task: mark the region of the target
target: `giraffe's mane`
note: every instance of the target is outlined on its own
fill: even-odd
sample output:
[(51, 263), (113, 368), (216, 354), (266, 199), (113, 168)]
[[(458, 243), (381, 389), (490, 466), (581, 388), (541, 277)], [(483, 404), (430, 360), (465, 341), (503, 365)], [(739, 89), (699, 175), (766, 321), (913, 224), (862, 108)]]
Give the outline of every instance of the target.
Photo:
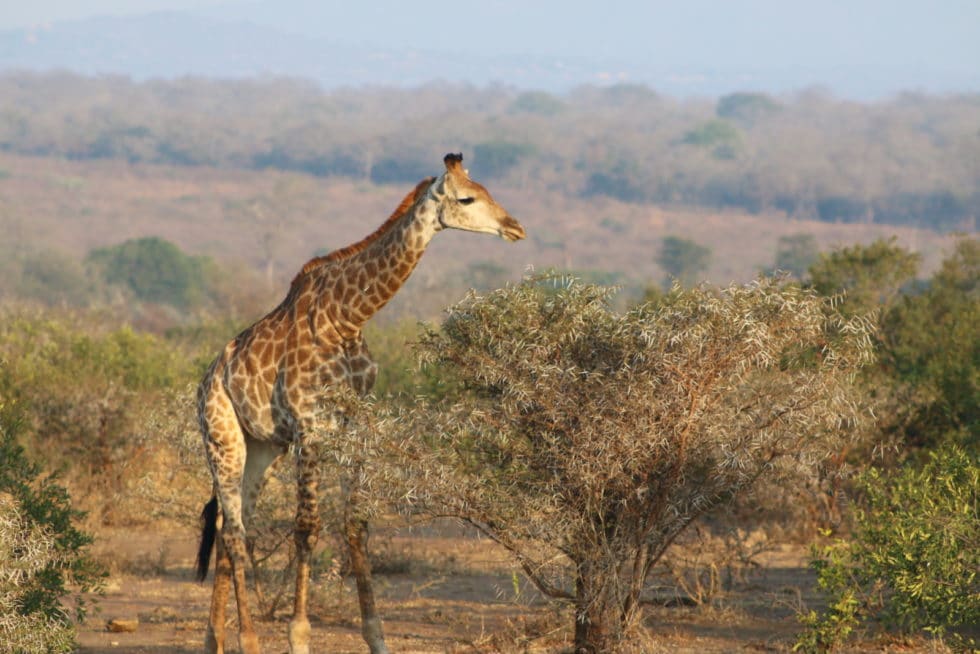
[(435, 181), (436, 177), (430, 177), (419, 182), (417, 186), (403, 198), (389, 218), (373, 232), (358, 242), (333, 251), (326, 255), (316, 257), (308, 261), (292, 281), (291, 288), (295, 286), (305, 275), (325, 264), (343, 260), (348, 258), (364, 250), (377, 240), (396, 222), (412, 209), (424, 196), (431, 184)]

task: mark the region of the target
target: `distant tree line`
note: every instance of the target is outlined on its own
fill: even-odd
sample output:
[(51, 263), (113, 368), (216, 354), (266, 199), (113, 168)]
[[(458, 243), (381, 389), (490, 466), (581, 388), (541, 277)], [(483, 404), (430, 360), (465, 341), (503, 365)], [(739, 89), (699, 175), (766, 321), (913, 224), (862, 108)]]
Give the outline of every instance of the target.
[(854, 103), (811, 90), (779, 98), (757, 93), (734, 93), (712, 101), (675, 100), (638, 85), (579, 88), (561, 96), (496, 87), (485, 88), (435, 84), (412, 89), (321, 90), (311, 83), (289, 79), (222, 81), (193, 78), (139, 83), (120, 77), (91, 78), (64, 73), (0, 75), (0, 151), (41, 156), (255, 169), (272, 168), (367, 180), (378, 184), (411, 183), (432, 172), (430, 162), (448, 147), (463, 149), (480, 177), (501, 179), (530, 188), (540, 184), (579, 196), (608, 196), (625, 202), (734, 208), (751, 212), (781, 211), (791, 218), (929, 226), (941, 230), (973, 230), (980, 207), (976, 163), (980, 158), (980, 94), (941, 96), (906, 94), (875, 104)]

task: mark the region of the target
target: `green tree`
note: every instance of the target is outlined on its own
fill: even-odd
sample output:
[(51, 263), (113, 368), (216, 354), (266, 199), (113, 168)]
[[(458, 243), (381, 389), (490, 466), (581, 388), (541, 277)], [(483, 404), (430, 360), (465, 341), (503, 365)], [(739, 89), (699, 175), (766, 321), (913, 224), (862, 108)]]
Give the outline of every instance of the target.
[(119, 245), (93, 250), (86, 260), (99, 270), (107, 282), (127, 287), (139, 300), (168, 304), (181, 308), (186, 308), (206, 299), (210, 290), (208, 278), (211, 265), (209, 258), (188, 256), (172, 243), (158, 237), (148, 237), (125, 241)]
[(725, 120), (712, 120), (702, 124), (695, 128), (686, 132), (682, 139), (683, 144), (699, 146), (716, 146), (736, 143), (740, 138), (740, 133), (738, 129)]
[(441, 329), (425, 334), (420, 344), (423, 360), (450, 370), (470, 393), (433, 407), (419, 402), (339, 439), (338, 463), (360, 462), (368, 478), (364, 486), (395, 500), (412, 499), (410, 510), (457, 516), (511, 551), (526, 576), (546, 595), (574, 606), (576, 652), (607, 652), (622, 646), (636, 625), (650, 570), (690, 522), (733, 498), (769, 473), (806, 470), (838, 447), (861, 417), (850, 380), (870, 358), (867, 321), (841, 321), (814, 292), (765, 280), (753, 285), (716, 290), (674, 290), (657, 303), (619, 314), (610, 308), (611, 289), (567, 280), (540, 278), (465, 300), (451, 309)]
[(526, 157), (534, 153), (535, 149), (532, 145), (525, 143), (519, 143), (498, 140), (475, 144), (474, 149), (474, 158), (481, 176), (492, 177), (502, 176)]
[(825, 297), (844, 293), (843, 311), (849, 315), (858, 315), (889, 306), (898, 296), (901, 289), (915, 277), (921, 257), (897, 245), (892, 237), (889, 241), (880, 239), (868, 245), (856, 245), (821, 254), (816, 262), (810, 268), (811, 286)]
[(905, 296), (883, 317), (881, 355), (882, 365), (895, 384), (896, 419), (891, 429), (897, 431), (903, 441), (916, 446), (933, 446), (950, 440), (970, 449), (980, 446), (980, 300), (980, 239), (963, 237), (922, 292)]
[(674, 236), (664, 238), (656, 261), (669, 277), (664, 283), (669, 284), (672, 277), (684, 285), (690, 285), (698, 282), (697, 278), (709, 265), (711, 254), (711, 250), (690, 240)]
[(811, 234), (802, 233), (788, 236), (782, 236), (778, 239), (776, 256), (774, 266), (775, 270), (788, 272), (798, 279), (803, 279), (812, 265), (817, 261), (819, 254), (815, 237)]
[(774, 113), (780, 109), (779, 105), (766, 94), (758, 93), (737, 92), (721, 97), (718, 101), (716, 107), (716, 113), (719, 117), (737, 121), (743, 125), (750, 126), (759, 120)]

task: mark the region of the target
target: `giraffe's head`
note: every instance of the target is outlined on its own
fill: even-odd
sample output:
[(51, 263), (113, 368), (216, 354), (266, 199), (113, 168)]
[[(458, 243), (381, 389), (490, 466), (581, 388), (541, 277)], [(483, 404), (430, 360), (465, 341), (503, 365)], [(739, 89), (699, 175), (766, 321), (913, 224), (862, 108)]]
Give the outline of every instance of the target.
[(441, 228), (453, 228), (469, 231), (496, 234), (509, 241), (515, 241), (525, 238), (525, 229), (499, 205), (482, 185), (470, 179), (468, 173), (462, 166), (462, 154), (450, 154), (444, 157), (446, 172), (432, 184), (431, 191), (438, 202), (438, 220)]

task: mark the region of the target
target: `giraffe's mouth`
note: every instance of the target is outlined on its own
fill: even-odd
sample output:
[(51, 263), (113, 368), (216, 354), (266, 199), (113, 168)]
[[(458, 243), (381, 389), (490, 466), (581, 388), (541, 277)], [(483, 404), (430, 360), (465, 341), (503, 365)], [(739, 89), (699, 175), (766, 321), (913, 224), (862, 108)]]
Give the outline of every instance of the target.
[(505, 216), (501, 223), (498, 234), (504, 239), (512, 242), (526, 238), (526, 233), (523, 227), (516, 220), (509, 216)]

